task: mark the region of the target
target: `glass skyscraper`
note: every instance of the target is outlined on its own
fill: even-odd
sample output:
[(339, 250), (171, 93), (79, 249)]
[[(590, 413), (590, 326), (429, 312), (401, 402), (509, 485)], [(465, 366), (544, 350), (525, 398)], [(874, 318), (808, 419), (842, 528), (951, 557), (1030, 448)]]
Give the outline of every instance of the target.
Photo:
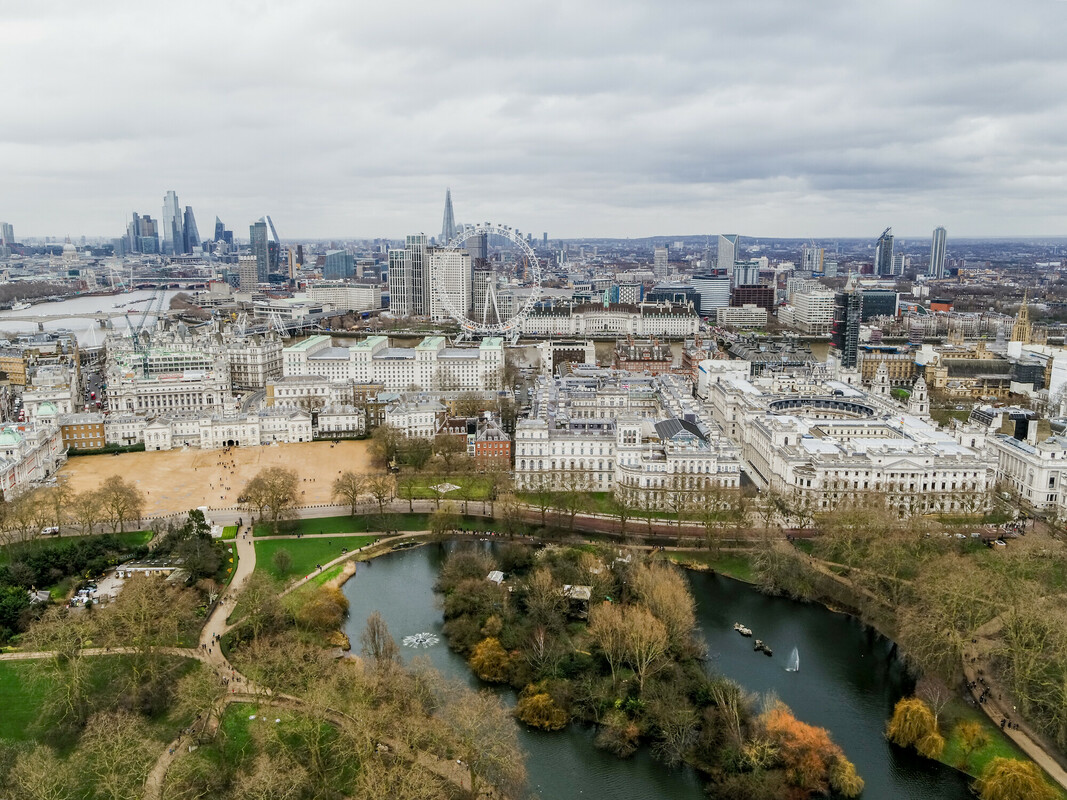
[(163, 247), (164, 253), (184, 253), (183, 217), (176, 192), (170, 190), (165, 194), (161, 220), (164, 238)]
[(938, 279), (945, 278), (945, 266), (947, 235), (946, 229), (942, 226), (939, 226), (934, 229), (932, 236), (932, 244), (928, 275)]

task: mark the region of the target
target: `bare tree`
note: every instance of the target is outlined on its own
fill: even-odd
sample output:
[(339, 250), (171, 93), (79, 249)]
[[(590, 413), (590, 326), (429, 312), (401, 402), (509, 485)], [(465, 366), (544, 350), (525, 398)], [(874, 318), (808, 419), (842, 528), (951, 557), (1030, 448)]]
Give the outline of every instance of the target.
[(346, 470), (334, 480), (332, 491), (333, 499), (342, 500), (349, 504), (351, 509), (351, 515), (355, 516), (361, 496), (366, 492), (366, 477), (362, 474)]
[(380, 671), (389, 669), (400, 662), (399, 649), (380, 613), (376, 610), (368, 618), (363, 632), (360, 637), (362, 655), (374, 660), (376, 668)]
[(626, 657), (626, 630), (621, 607), (608, 602), (593, 606), (590, 610), (588, 631), (607, 662), (611, 671), (613, 686), (618, 684), (618, 673)]
[(101, 519), (103, 507), (103, 500), (99, 491), (88, 489), (75, 494), (71, 500), (70, 509), (72, 517), (81, 528), (83, 533), (91, 535), (96, 525)]
[(395, 479), (388, 475), (379, 475), (370, 479), (367, 485), (367, 489), (378, 505), (380, 515), (384, 515), (384, 507), (395, 497), (396, 487)]
[(269, 511), (273, 529), (277, 534), (279, 521), (284, 514), (295, 505), (297, 496), (297, 474), (293, 469), (277, 466), (263, 469), (247, 483), (242, 492), (247, 501), (256, 507), (261, 518)]
[(144, 782), (149, 769), (155, 760), (159, 746), (143, 718), (125, 711), (100, 712), (90, 718), (82, 737), (78, 760), (84, 773), (91, 775), (95, 796), (112, 800), (139, 800), (144, 790)]
[(144, 496), (140, 490), (119, 475), (113, 475), (106, 479), (100, 490), (101, 505), (104, 516), (112, 530), (124, 531), (126, 523), (134, 519), (139, 519), (143, 516)]
[(482, 781), (486, 782), (505, 795), (512, 795), (520, 791), (526, 780), (526, 772), (515, 723), (510, 713), (495, 694), (487, 691), (477, 692), (459, 686), (453, 687), (439, 713), (452, 732), (461, 763), (466, 766), (469, 776), (471, 797), (479, 797)]
[(643, 691), (646, 678), (660, 669), (664, 664), (664, 657), (669, 645), (669, 639), (666, 627), (647, 609), (640, 605), (623, 607), (623, 616), (625, 631), (625, 658), (638, 677), (639, 689)]

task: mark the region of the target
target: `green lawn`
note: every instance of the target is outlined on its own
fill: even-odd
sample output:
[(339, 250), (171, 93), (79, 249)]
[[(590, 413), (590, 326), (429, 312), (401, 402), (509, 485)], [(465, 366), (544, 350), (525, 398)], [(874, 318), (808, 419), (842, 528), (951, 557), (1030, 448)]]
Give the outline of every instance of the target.
[[(388, 513), (383, 516), (376, 514), (366, 514), (354, 516), (339, 516), (290, 520), (283, 521), (279, 525), (278, 535), (287, 535), (298, 534), (305, 536), (332, 533), (350, 533), (354, 534), (376, 532), (385, 530), (416, 531), (428, 530), (430, 526), (430, 513)], [(462, 526), (469, 530), (499, 530), (499, 525), (495, 520), (472, 516), (463, 516), (461, 522)], [(255, 529), (255, 536), (275, 536), (272, 526), (268, 524), (256, 524)]]
[(0, 707), (3, 711), (0, 715), (0, 739), (5, 740), (24, 741), (32, 738), (30, 728), (39, 716), (39, 710), (45, 696), (45, 683), (31, 679), (38, 671), (40, 667), (39, 663), (34, 661), (2, 661), (0, 665)]
[(488, 497), (488, 484), (482, 477), (474, 475), (461, 475), (439, 476), (418, 474), (401, 476), (398, 482), (398, 497), (402, 499), (435, 499), (439, 493), (430, 487), (437, 485), (451, 484), (461, 488), (441, 494), (442, 499), (448, 499), (462, 501), (464, 497), (472, 501), (480, 501)]
[[(946, 739), (946, 746), (939, 760), (974, 777), (978, 777), (992, 759), (999, 757), (1028, 761), (1029, 759), (983, 712), (968, 705), (961, 698), (955, 698), (948, 705), (942, 715), (941, 729)], [(985, 746), (969, 754), (965, 754), (959, 737), (956, 733), (956, 726), (963, 721), (976, 721), (980, 723), (987, 734), (989, 741)], [(1060, 796), (1067, 797), (1061, 789)]]
[[(316, 567), (342, 555), (342, 549), (347, 547), (348, 553), (374, 542), (377, 537), (371, 536), (344, 536), (346, 537), (307, 538), (284, 540), (260, 541), (255, 543), (257, 568), (263, 570), (276, 579), (301, 578), (311, 573)], [(273, 558), (275, 553), (282, 549), (287, 550), (292, 559), (292, 566), (288, 573), (284, 574), (276, 568)]]
[[(0, 662), (0, 740), (19, 741), (33, 740), (40, 731), (34, 729), (41, 715), (48, 689), (48, 681), (35, 679), (46, 668), (44, 662), (36, 660)], [(107, 707), (115, 705), (127, 696), (131, 659), (121, 655), (89, 656), (89, 693), (92, 703)], [(190, 719), (179, 719), (169, 713), (149, 720), (161, 741), (167, 741), (179, 729), (189, 724)], [(167, 656), (165, 669), (170, 671), (168, 680), (174, 681), (187, 672), (200, 666), (197, 660)]]
[(222, 539), (225, 540), (233, 539), (236, 537), (238, 526), (234, 525), (230, 526), (224, 526), (223, 528)]
[(725, 575), (749, 583), (754, 583), (755, 577), (749, 552), (729, 551), (723, 551), (717, 554), (704, 550), (682, 550), (680, 551), (663, 551), (670, 560), (684, 566), (690, 565), (708, 568)]

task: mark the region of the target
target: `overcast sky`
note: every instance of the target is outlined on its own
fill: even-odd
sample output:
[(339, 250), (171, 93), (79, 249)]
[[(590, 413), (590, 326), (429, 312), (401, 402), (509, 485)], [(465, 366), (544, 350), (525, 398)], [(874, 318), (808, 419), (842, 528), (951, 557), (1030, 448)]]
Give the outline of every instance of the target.
[(210, 236), (216, 213), (243, 239), (250, 221), (269, 212), (282, 239), (439, 234), (445, 188), (451, 187), (458, 222), (498, 221), (549, 237), (634, 236), (736, 232), (751, 236), (871, 236), (891, 224), (899, 235), (926, 235), (939, 223), (955, 236), (1067, 234), (1067, 7), (1063, 0), (866, 1), (862, 0), (615, 0), (543, 2), (228, 0), (140, 3), (112, 0), (0, 1), (0, 74), (4, 75), (0, 124), (0, 219), (13, 223), (17, 237), (120, 235), (132, 210), (158, 217), (166, 189), (194, 208), (202, 237)]

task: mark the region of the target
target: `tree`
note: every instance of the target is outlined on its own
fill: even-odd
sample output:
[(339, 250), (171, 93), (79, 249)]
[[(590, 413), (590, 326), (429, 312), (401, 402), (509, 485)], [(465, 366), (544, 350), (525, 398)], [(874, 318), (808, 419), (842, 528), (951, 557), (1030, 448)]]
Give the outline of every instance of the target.
[(536, 626), (543, 626), (551, 630), (558, 630), (564, 625), (567, 606), (566, 601), (562, 594), (560, 583), (555, 580), (550, 570), (543, 567), (534, 571), (524, 585), (522, 595), (527, 615), (531, 623)]
[(284, 618), (284, 612), (275, 587), (269, 577), (257, 570), (245, 582), (234, 611), (234, 616), (241, 619), (242, 626), (248, 628), (252, 639), (258, 639), (262, 634), (271, 632), (279, 628)]
[(392, 499), (395, 495), (395, 481), (390, 475), (378, 475), (371, 479), (367, 485), (367, 489), (378, 505), (379, 509), (379, 515), (384, 515), (384, 508)]
[(955, 696), (951, 688), (941, 679), (932, 675), (923, 675), (916, 684), (915, 691), (915, 696), (924, 701), (932, 711), (936, 720), (940, 721), (942, 711)]
[(684, 476), (675, 475), (671, 480), (671, 488), (666, 493), (666, 504), (668, 509), (675, 514), (676, 526), (680, 528), (684, 518), (693, 507), (693, 500), (690, 493), (686, 489)]
[(625, 535), (627, 521), (632, 518), (636, 502), (635, 491), (633, 487), (626, 483), (618, 483), (611, 498), (610, 507), (612, 515), (618, 519), (620, 524), (620, 534)]
[(484, 780), (505, 795), (516, 794), (526, 782), (526, 771), (514, 721), (497, 696), (487, 690), (476, 693), (464, 688), (455, 687), (446, 698), (441, 711), (441, 717), (453, 733), (460, 760), (467, 768), (470, 780), (470, 795), (477, 798), (480, 794), (480, 784)]
[(456, 399), (454, 405), (454, 413), (460, 417), (476, 417), (485, 409), (485, 403), (480, 393), (471, 391), (464, 391)]
[(981, 800), (1054, 800), (1060, 795), (1045, 779), (1038, 766), (1033, 762), (1001, 757), (996, 757), (991, 760), (975, 784), (975, 788)]
[(489, 512), (491, 516), (495, 516), (495, 504), (502, 494), (510, 491), (512, 487), (511, 477), (509, 471), (491, 463), (485, 466), (483, 476), (485, 487), (485, 498), (489, 503)]
[(609, 665), (613, 686), (617, 685), (619, 671), (627, 656), (625, 623), (622, 608), (609, 602), (604, 602), (590, 608), (588, 631), (592, 639)]
[(560, 730), (567, 726), (569, 716), (565, 709), (558, 705), (551, 695), (544, 688), (541, 684), (536, 685), (530, 684), (522, 692), (515, 708), (515, 715), (519, 720), (532, 727), (552, 731)]
[(467, 455), (467, 441), (465, 435), (443, 434), (435, 438), (432, 443), (432, 452), (443, 465), (445, 474), (452, 474), (457, 462)]
[(573, 532), (576, 515), (589, 507), (587, 493), (591, 486), (588, 474), (579, 470), (571, 469), (565, 471), (561, 474), (557, 499), (558, 507), (568, 516), (569, 529)]
[(857, 782), (862, 789), (862, 781), (856, 776), (854, 767), (845, 760), (840, 748), (833, 743), (825, 729), (810, 725), (797, 720), (788, 707), (777, 701), (762, 715), (760, 720), (767, 735), (779, 747), (782, 760), (789, 782), (804, 791), (811, 793), (827, 793), (835, 766), (839, 762), (846, 762), (836, 768), (838, 779), (842, 785), (854, 790)]
[(111, 528), (124, 532), (126, 522), (135, 519), (139, 519), (143, 516), (144, 497), (140, 490), (117, 474), (106, 479), (100, 490), (100, 496), (102, 511)]
[(638, 606), (625, 606), (623, 610), (625, 659), (637, 675), (640, 690), (643, 691), (646, 678), (663, 667), (663, 657), (668, 649), (669, 641), (667, 630), (663, 623), (644, 607)]
[(284, 548), (280, 548), (271, 556), (271, 562), (275, 569), (283, 578), (287, 577), (293, 565), (293, 560), (292, 556), (288, 550)]
[(955, 731), (963, 756), (964, 763), (973, 752), (986, 746), (989, 742), (989, 737), (983, 725), (976, 720), (966, 720), (957, 724)]
[(351, 507), (351, 515), (355, 516), (360, 499), (366, 490), (366, 479), (364, 475), (347, 469), (333, 481), (332, 495), (335, 500), (342, 500)]
[(42, 506), (48, 509), (49, 523), (61, 532), (66, 522), (70, 517), (70, 507), (74, 493), (66, 479), (60, 478), (54, 486), (48, 487), (43, 491)]
[(38, 489), (31, 489), (16, 496), (8, 503), (6, 519), (9, 529), (17, 535), (16, 541), (29, 541), (41, 530), (39, 519), (44, 508), (42, 492)]
[(482, 680), (493, 683), (507, 682), (510, 669), (510, 657), (497, 638), (491, 636), (484, 639), (475, 646), (469, 660), (473, 670)]
[(541, 526), (545, 527), (547, 523), (547, 512), (554, 504), (556, 497), (555, 476), (551, 473), (540, 471), (530, 475), (527, 488), (532, 503), (539, 510), (541, 517)]
[(413, 512), (413, 501), (415, 497), (416, 490), (421, 483), (420, 477), (413, 473), (406, 473), (399, 478), (397, 482), (397, 496), (408, 500), (409, 504), (409, 512)]
[(144, 782), (150, 767), (155, 761), (159, 745), (155, 740), (149, 727), (142, 717), (125, 711), (100, 712), (90, 718), (80, 742), (79, 762), (83, 773), (91, 775), (95, 796), (109, 800), (133, 800), (141, 798), (144, 789)]
[(69, 759), (60, 759), (51, 748), (45, 745), (39, 745), (21, 753), (16, 758), (8, 777), (7, 784), (18, 792), (11, 796), (32, 800), (67, 800), (72, 797), (77, 780), (75, 766)]
[(361, 650), (364, 657), (372, 658), (378, 671), (385, 671), (400, 663), (399, 649), (380, 613), (376, 610), (368, 617), (364, 630), (360, 636)]
[(936, 718), (931, 710), (921, 699), (913, 698), (904, 698), (897, 702), (893, 715), (888, 725), (886, 735), (889, 740), (902, 747), (914, 747), (919, 754), (932, 759), (937, 759), (943, 750), (945, 742), (938, 730)]
[(162, 655), (158, 648), (178, 646), (182, 630), (194, 617), (197, 600), (194, 591), (169, 584), (158, 578), (145, 577), (127, 580), (116, 600), (101, 617), (101, 623), (106, 640), (111, 646), (133, 648), (131, 667), (135, 682), (153, 683), (162, 671)]
[(263, 469), (247, 483), (242, 493), (258, 510), (260, 517), (269, 512), (273, 530), (277, 534), (279, 521), (284, 514), (296, 504), (298, 493), (297, 473), (293, 470), (279, 465)]
[(430, 528), (432, 535), (438, 538), (443, 538), (453, 533), (459, 528), (460, 522), (460, 518), (453, 503), (447, 502), (444, 506), (436, 509), (430, 516)]
[(24, 643), (35, 651), (48, 651), (49, 656), (44, 662), (47, 668), (40, 673), (48, 689), (46, 697), (46, 713), (56, 727), (72, 730), (79, 728), (88, 715), (92, 688), (90, 684), (90, 666), (82, 651), (93, 641), (97, 631), (96, 617), (73, 616), (66, 608), (52, 608), (24, 634)]
[(670, 646), (675, 652), (679, 652), (689, 644), (692, 632), (696, 626), (694, 600), (680, 571), (669, 565), (654, 562), (638, 564), (631, 572), (630, 583), (635, 596), (665, 626)]
[(381, 425), (375, 429), (371, 437), (370, 450), (375, 461), (380, 467), (385, 467), (396, 460), (400, 445), (403, 439), (403, 435), (396, 427), (389, 425)]

